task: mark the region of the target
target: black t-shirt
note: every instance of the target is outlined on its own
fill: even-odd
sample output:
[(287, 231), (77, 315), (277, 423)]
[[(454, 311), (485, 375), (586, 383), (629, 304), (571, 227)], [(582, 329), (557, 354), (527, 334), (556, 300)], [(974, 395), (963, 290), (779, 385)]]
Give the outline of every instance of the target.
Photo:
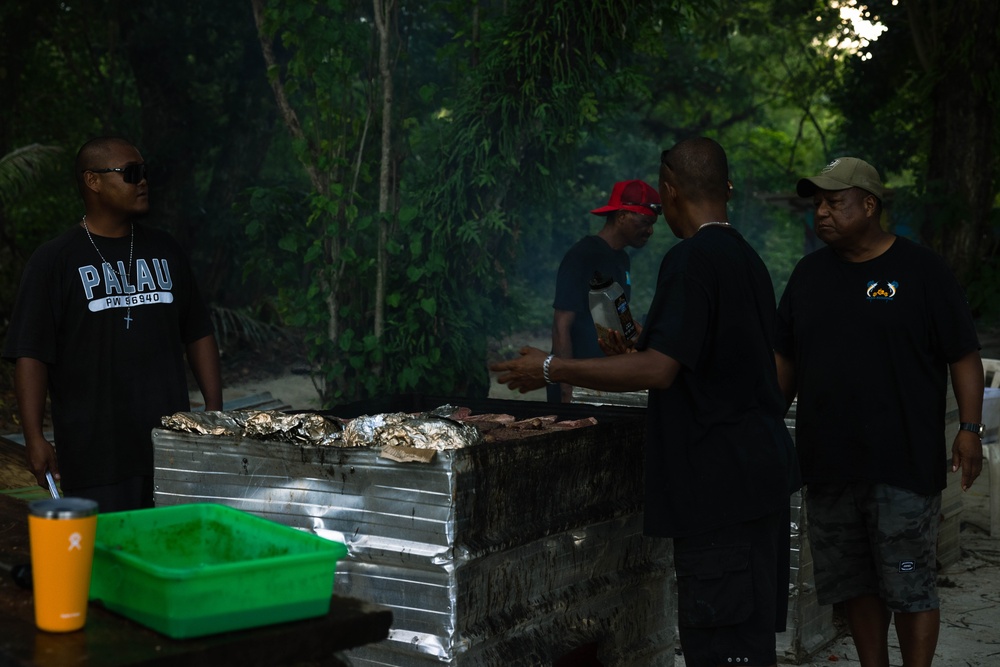
[(627, 299), (631, 299), (630, 260), (626, 251), (612, 249), (599, 235), (585, 237), (572, 246), (563, 258), (558, 271), (553, 309), (573, 312), (575, 316), (571, 331), (574, 358), (592, 358), (605, 356), (598, 343), (597, 335), (589, 307), (590, 282), (596, 270), (606, 277), (610, 276), (621, 286)]
[(653, 536), (684, 536), (761, 517), (787, 507), (790, 492), (799, 487), (794, 448), (783, 420), (784, 404), (777, 378), (773, 354), (775, 304), (773, 286), (762, 260), (734, 228), (708, 227), (670, 249), (662, 263), (654, 298), (638, 348), (652, 348), (680, 362), (681, 372), (667, 390), (650, 390), (647, 417), (645, 531)]
[[(153, 474), (150, 429), (159, 426), (161, 416), (190, 409), (183, 346), (213, 332), (208, 313), (195, 285), (187, 259), (172, 238), (164, 232), (136, 225), (133, 249), (131, 237), (113, 238), (94, 236), (100, 255), (79, 225), (40, 247), (31, 257), (23, 273), (15, 309), (3, 351), (4, 359), (30, 357), (47, 363), (54, 435), (63, 483), (68, 489), (114, 483), (131, 476)], [(101, 255), (129, 279), (129, 285), (114, 271), (102, 265)], [(131, 272), (127, 268), (131, 252), (133, 259)]]
[(798, 393), (796, 413), (796, 442), (804, 481), (865, 481), (885, 483), (929, 495), (945, 488), (949, 453), (944, 442), (944, 428), (948, 365), (980, 347), (964, 292), (941, 257), (905, 238), (897, 237), (890, 248), (878, 258), (858, 263), (842, 261), (831, 248), (823, 248), (801, 259), (793, 272), (779, 305), (776, 350), (794, 362)]

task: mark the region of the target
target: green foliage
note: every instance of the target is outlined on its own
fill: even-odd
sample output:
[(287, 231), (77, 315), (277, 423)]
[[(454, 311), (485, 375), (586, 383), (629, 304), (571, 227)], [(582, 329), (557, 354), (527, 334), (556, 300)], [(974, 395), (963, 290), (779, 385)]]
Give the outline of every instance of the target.
[[(437, 306), (432, 314), (411, 304), (404, 319), (412, 324), (405, 341), (415, 354), (399, 369), (404, 378), (416, 378), (418, 366), (423, 366), (417, 390), (454, 393), (486, 392), (485, 360), (487, 340), (502, 334), (511, 321), (511, 283), (517, 280), (516, 247), (527, 216), (533, 215), (526, 204), (559, 200), (566, 203), (558, 175), (565, 174), (595, 121), (601, 119), (599, 99), (616, 99), (635, 78), (629, 69), (608, 72), (608, 63), (617, 60), (638, 34), (636, 17), (649, 11), (646, 3), (616, 2), (518, 2), (496, 22), (483, 40), (480, 65), (469, 72), (445, 118), (430, 119), (415, 132), (411, 145), (430, 169), (419, 174), (416, 187), (424, 216), (420, 227), (401, 230), (413, 234), (410, 247), (419, 247), (421, 254), (410, 259), (424, 266), (417, 282), (399, 286), (415, 305), (430, 297)], [(441, 364), (432, 361), (440, 354)]]
[[(482, 22), (465, 30), (456, 6), (429, 21), (437, 28), (450, 26), (456, 38), (436, 45), (435, 67), (423, 67), (417, 95), (406, 102), (404, 165), (399, 184), (400, 206), (390, 227), (386, 333), (380, 340), (371, 335), (374, 218), (363, 203), (357, 211), (348, 204), (369, 190), (370, 159), (360, 155), (361, 180), (348, 183), (346, 169), (363, 148), (357, 142), (365, 109), (374, 106), (366, 83), (352, 78), (363, 49), (350, 10), (333, 26), (322, 17), (334, 7), (313, 2), (308, 26), (293, 3), (274, 6), (268, 29), (282, 35), (287, 61), (281, 76), (306, 131), (296, 147), (300, 160), (328, 176), (329, 194), (313, 198), (307, 218), (285, 226), (276, 246), (287, 258), (307, 258), (293, 290), (280, 292), (287, 321), (308, 328), (314, 357), (328, 384), (327, 401), (405, 390), (441, 394), (485, 393), (484, 359), (487, 341), (516, 326), (541, 327), (552, 314), (548, 307), (557, 261), (572, 242), (603, 222), (585, 212), (604, 201), (613, 181), (639, 176), (655, 184), (658, 150), (689, 134), (716, 132), (731, 149), (751, 241), (778, 260), (776, 283), (782, 285), (801, 250), (801, 227), (791, 214), (771, 211), (749, 193), (786, 186), (805, 161), (817, 164), (815, 142), (802, 134), (802, 118), (821, 124), (811, 102), (793, 97), (808, 59), (767, 45), (769, 3), (759, 3), (726, 20), (716, 4), (702, 4), (682, 15), (674, 12), (681, 3), (520, 3), (501, 16), (484, 11)], [(650, 301), (660, 258), (675, 241), (664, 226), (647, 248), (635, 254), (633, 299), (643, 310)], [(778, 96), (787, 110), (780, 128), (761, 129), (767, 103)], [(402, 74), (410, 77), (412, 62), (430, 63), (432, 54), (415, 39)], [(783, 64), (784, 77), (752, 69), (755, 58)], [(353, 130), (325, 143), (311, 134), (339, 127)], [(321, 146), (337, 146), (344, 150), (327, 162)], [(635, 21), (659, 8), (663, 21)], [(441, 77), (441, 63), (461, 76)], [(325, 66), (319, 84), (317, 61)], [(301, 268), (292, 260), (285, 273)], [(356, 39), (355, 49), (339, 48)]]
[[(300, 161), (310, 170), (313, 189), (304, 218), (271, 215), (265, 224), (250, 222), (247, 230), (270, 245), (279, 259), (261, 258), (289, 289), (280, 291), (278, 307), (288, 321), (307, 329), (313, 357), (327, 380), (326, 401), (408, 391), (449, 394), (486, 393), (485, 341), (501, 333), (507, 321), (514, 236), (520, 223), (517, 205), (558, 191), (549, 177), (569, 159), (601, 112), (599, 99), (616, 97), (634, 79), (627, 69), (609, 74), (607, 63), (623, 52), (641, 3), (601, 2), (522, 3), (499, 15), (486, 11), (470, 32), (480, 37), (470, 42), (460, 5), (451, 8), (456, 14), (423, 19), (450, 27), (456, 38), (437, 47), (438, 63), (470, 53), (471, 61), (459, 63), (457, 79), (431, 75), (405, 107), (405, 160), (411, 169), (399, 173), (399, 204), (387, 222), (371, 213), (374, 150), (366, 152), (362, 137), (379, 122), (393, 122), (373, 116), (374, 88), (361, 74), (370, 71), (371, 23), (356, 5), (310, 2), (270, 4), (265, 13), (264, 34), (280, 36), (282, 63), (269, 74), (282, 83), (304, 132), (293, 146)], [(373, 336), (374, 230), (389, 224), (386, 329), (381, 339)], [(284, 197), (259, 194), (251, 202), (273, 211)], [(456, 90), (446, 110), (432, 106), (440, 90)], [(416, 45), (412, 57), (426, 62), (432, 54)], [(253, 213), (253, 218), (268, 219), (266, 210)], [(266, 231), (277, 223), (280, 235)]]
[(960, 4), (917, 0), (901, 2), (874, 0), (866, 4), (888, 30), (868, 48), (871, 59), (850, 58), (840, 83), (830, 94), (832, 105), (841, 118), (834, 141), (838, 155), (857, 155), (877, 166), (895, 196), (888, 202), (893, 218), (905, 217), (913, 238), (942, 254), (967, 288), (977, 310), (990, 310), (1000, 229), (995, 225), (1000, 158), (1000, 133), (997, 128), (1000, 77), (997, 56), (1000, 39), (1000, 10), (995, 2), (976, 0)]
[(9, 206), (16, 202), (28, 188), (38, 183), (47, 171), (51, 171), (55, 159), (64, 151), (58, 146), (46, 146), (38, 144), (33, 144), (21, 147), (9, 153), (0, 157), (0, 205)]
[[(21, 272), (26, 260), (26, 254), (18, 251), (20, 247), (34, 248), (38, 243), (30, 239), (29, 230), (20, 225), (12, 225), (5, 231), (3, 223), (4, 213), (20, 213), (28, 208), (25, 195), (40, 186), (45, 177), (58, 173), (55, 162), (57, 156), (63, 151), (57, 146), (31, 144), (14, 150), (0, 157), (0, 231), (6, 232), (4, 242), (0, 246), (0, 336), (5, 335), (7, 319), (3, 314), (14, 302)], [(0, 413), (4, 406), (0, 403)]]
[(370, 177), (371, 159), (366, 159), (366, 141), (373, 111), (372, 82), (366, 77), (372, 22), (361, 10), (361, 2), (271, 2), (262, 8), (262, 35), (267, 40), (277, 38), (281, 58), (267, 74), (284, 92), (294, 118), (286, 111), (286, 123), (293, 127), (292, 151), (309, 174), (312, 193), (295, 202), (288, 191), (256, 191), (249, 204), (254, 208), (246, 230), (271, 253), (257, 256), (253, 266), (272, 273), (279, 288), (275, 302), (286, 323), (304, 330), (312, 363), (321, 370), (324, 402), (370, 395), (379, 390), (380, 374), (371, 371), (381, 363), (382, 349), (364, 332), (370, 328), (373, 295), (375, 250), (370, 209), (363, 213), (358, 205), (375, 200)]
[[(729, 216), (764, 258), (779, 293), (804, 248), (804, 216), (793, 212), (786, 206), (798, 177), (827, 163), (824, 140), (835, 119), (825, 109), (821, 72), (828, 67), (811, 46), (816, 27), (814, 2), (744, 2), (722, 8), (714, 4), (687, 5), (681, 14), (660, 8), (657, 20), (645, 23), (630, 49), (606, 61), (624, 84), (620, 93), (606, 89), (599, 91), (601, 118), (576, 149), (574, 164), (560, 183), (558, 197), (537, 199), (523, 208), (527, 224), (517, 230), (524, 259), (519, 270), (546, 308), (518, 308), (532, 312), (541, 310), (551, 322), (551, 299), (556, 266), (570, 245), (585, 234), (597, 232), (601, 221), (586, 211), (605, 202), (613, 182), (637, 177), (656, 185), (659, 151), (686, 137), (706, 135), (719, 140), (727, 150), (735, 188)], [(662, 221), (646, 248), (631, 252), (634, 312), (643, 313), (651, 300), (661, 256), (677, 241)], [(774, 15), (786, 16), (785, 22), (776, 25)]]
[(1000, 263), (994, 258), (981, 267), (977, 280), (973, 281), (967, 292), (970, 306), (977, 317), (982, 320), (995, 322), (1000, 320)]
[(967, 296), (974, 315), (985, 324), (991, 322), (1000, 324), (1000, 207), (994, 207), (991, 213), (988, 244), (983, 253), (985, 260), (978, 264), (977, 270), (968, 284)]
[[(394, 94), (392, 118), (382, 118), (372, 4), (366, 0), (261, 0), (263, 33), (276, 59), (265, 67), (250, 4), (154, 0), (126, 9), (119, 3), (99, 3), (84, 13), (59, 3), (12, 1), (0, 8), (0, 104), (9, 123), (0, 126), (0, 156), (34, 143), (62, 147), (60, 166), (13, 201), (0, 164), (0, 261), (10, 278), (0, 285), (0, 322), (9, 305), (20, 266), (33, 248), (79, 218), (69, 158), (88, 137), (110, 132), (134, 138), (153, 167), (153, 223), (171, 230), (189, 250), (224, 331), (262, 337), (274, 320), (304, 332), (328, 402), (405, 391), (455, 395), (486, 392), (486, 342), (517, 328), (548, 328), (556, 267), (569, 245), (604, 222), (588, 211), (605, 202), (614, 181), (640, 177), (655, 186), (659, 151), (688, 136), (711, 135), (727, 149), (735, 188), (730, 217), (765, 259), (779, 292), (803, 249), (804, 215), (789, 206), (795, 181), (845, 151), (871, 159), (894, 175), (907, 173), (916, 216), (933, 192), (922, 178), (931, 149), (932, 80), (924, 75), (909, 32), (899, 27), (910, 3), (868, 2), (891, 29), (872, 48), (874, 59), (835, 58), (820, 42), (843, 28), (836, 11), (824, 0), (683, 1), (679, 0), (426, 1), (398, 6), (392, 49)], [(662, 222), (647, 247), (633, 254), (633, 303), (638, 314), (649, 306), (660, 260), (676, 240)], [(982, 246), (993, 249), (968, 294), (982, 313), (996, 303), (995, 223)], [(389, 212), (378, 214), (378, 135), (387, 122), (393, 131)], [(385, 334), (375, 336), (378, 232), (388, 232)], [(270, 82), (281, 85), (295, 119), (276, 106)], [(977, 68), (967, 45), (952, 54)], [(983, 85), (995, 87), (996, 68), (984, 68)], [(908, 221), (901, 207), (892, 214), (901, 228)]]
[(255, 348), (260, 349), (277, 340), (287, 339), (287, 331), (281, 327), (262, 319), (259, 313), (255, 313), (245, 309), (234, 309), (218, 306), (210, 308), (210, 314), (216, 338), (221, 349), (230, 341), (246, 343)]
[[(926, 159), (929, 143), (933, 109), (927, 102), (931, 92), (932, 80), (921, 67), (913, 47), (913, 35), (907, 26), (906, 8), (885, 2), (874, 12), (890, 28), (869, 48), (875, 56), (869, 60), (853, 57), (845, 58), (843, 77), (830, 91), (830, 101), (841, 113), (831, 148), (831, 157), (849, 154), (867, 160), (889, 174), (915, 169), (919, 172)], [(893, 81), (894, 95), (885, 94), (887, 81)]]
[[(0, 212), (21, 213), (29, 206), (28, 196), (40, 187), (46, 178), (51, 178), (60, 173), (57, 159), (64, 151), (58, 146), (48, 146), (36, 144), (31, 144), (16, 149), (0, 157)], [(0, 273), (5, 287), (17, 282), (15, 276), (19, 274), (24, 256), (18, 252), (18, 247), (26, 244), (29, 249), (38, 244), (31, 242), (29, 230), (13, 224), (7, 232), (8, 240), (13, 242), (0, 245), (0, 257), (4, 258), (3, 269)], [(14, 275), (6, 275), (8, 271), (15, 271)]]

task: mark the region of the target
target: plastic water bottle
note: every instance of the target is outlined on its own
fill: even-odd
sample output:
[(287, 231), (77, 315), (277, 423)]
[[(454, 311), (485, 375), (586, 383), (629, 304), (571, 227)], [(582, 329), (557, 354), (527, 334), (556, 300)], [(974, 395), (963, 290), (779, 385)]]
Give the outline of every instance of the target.
[(623, 336), (625, 340), (631, 340), (636, 336), (637, 330), (629, 308), (627, 299), (621, 286), (610, 277), (606, 278), (596, 271), (590, 283), (589, 302), (590, 311), (599, 339), (607, 341), (609, 331), (616, 331)]

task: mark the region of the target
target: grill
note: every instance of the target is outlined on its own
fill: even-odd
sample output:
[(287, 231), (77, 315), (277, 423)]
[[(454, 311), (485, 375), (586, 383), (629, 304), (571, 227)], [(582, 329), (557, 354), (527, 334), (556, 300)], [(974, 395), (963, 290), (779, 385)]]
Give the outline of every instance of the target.
[(506, 413), (522, 420), (558, 412), (559, 419), (597, 418), (598, 424), (438, 452), (430, 463), (400, 463), (381, 458), (374, 448), (333, 448), (154, 430), (156, 505), (202, 502), (222, 503), (281, 523), (335, 537), (347, 544), (349, 555), (338, 563), (335, 591), (392, 608), (395, 619), (388, 640), (349, 652), (354, 665), (535, 665), (549, 662), (579, 646), (597, 641), (605, 664), (673, 667), (675, 609), (670, 541), (642, 537), (642, 452), (645, 421), (643, 409), (613, 406), (553, 405), (534, 402), (404, 396), (341, 406), (328, 413), (343, 418), (384, 413), (426, 411), (447, 404), (469, 407), (476, 413)]

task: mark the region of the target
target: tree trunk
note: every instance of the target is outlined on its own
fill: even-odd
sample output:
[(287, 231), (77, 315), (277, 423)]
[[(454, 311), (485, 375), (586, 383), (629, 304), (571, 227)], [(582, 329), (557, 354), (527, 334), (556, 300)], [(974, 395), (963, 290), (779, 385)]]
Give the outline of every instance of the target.
[(390, 177), (392, 161), (391, 143), (393, 92), (390, 56), (391, 24), (395, 0), (373, 0), (374, 14), (379, 40), (379, 71), (382, 84), (382, 124), (378, 211), (377, 272), (375, 292), (374, 334), (380, 341), (384, 331), (387, 266), (388, 258), (387, 252), (389, 207), (391, 199), (391, 188)]
[[(293, 138), (302, 142), (310, 147), (310, 156), (316, 152), (315, 145), (306, 136), (299, 118), (289, 100), (280, 76), (280, 72), (270, 39), (263, 29), (263, 0), (252, 0), (253, 13), (267, 72), (275, 72), (269, 78), (282, 119)], [(340, 304), (337, 277), (341, 271), (334, 271), (334, 279), (321, 277), (328, 315), (327, 338), (335, 347), (340, 337), (340, 321), (339, 314)], [(325, 197), (330, 196), (333, 177), (328, 173), (321, 172), (316, 165), (316, 160), (300, 159), (302, 165), (309, 177), (314, 192)], [(327, 262), (332, 266), (341, 263), (342, 242), (343, 234), (338, 233), (328, 239), (325, 249)], [(321, 399), (325, 402), (330, 398), (331, 388), (328, 382), (321, 393)], [(333, 383), (343, 389), (346, 385), (344, 378), (333, 378)]]
[(974, 278), (988, 244), (983, 242), (989, 230), (989, 216), (993, 204), (995, 111), (988, 78), (997, 66), (998, 28), (1000, 5), (993, 0), (972, 0), (961, 8), (951, 7), (947, 14), (935, 17), (914, 9), (909, 13), (915, 41), (925, 66), (938, 68), (932, 73), (936, 78), (932, 92), (933, 118), (927, 176), (927, 190), (931, 200), (921, 230), (921, 239), (944, 256), (962, 284), (967, 285)]

